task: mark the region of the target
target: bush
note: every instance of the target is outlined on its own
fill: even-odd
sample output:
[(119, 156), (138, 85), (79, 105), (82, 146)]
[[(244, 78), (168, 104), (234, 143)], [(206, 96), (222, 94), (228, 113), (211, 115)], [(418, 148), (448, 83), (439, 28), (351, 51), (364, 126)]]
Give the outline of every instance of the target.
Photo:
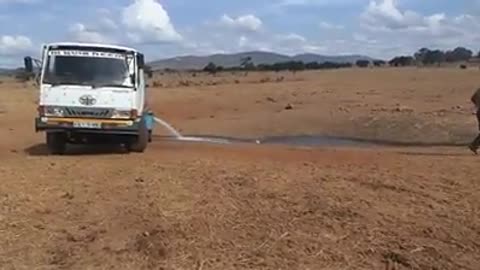
[(373, 61), (374, 66), (379, 67), (383, 66), (387, 63), (385, 61), (381, 60), (377, 60)]
[(271, 81), (272, 80), (268, 77), (264, 78), (263, 77), (260, 81), (260, 83), (266, 83)]
[(364, 68), (369, 66), (370, 65), (370, 61), (366, 60), (358, 60), (357, 62), (356, 60), (356, 65), (359, 67)]
[(18, 73), (15, 75), (15, 79), (20, 82), (28, 82), (30, 80), (31, 76), (30, 74), (22, 72), (23, 73)]
[(397, 56), (390, 60), (389, 63), (390, 66), (400, 67), (409, 66), (413, 65), (415, 61), (413, 57), (409, 56)]

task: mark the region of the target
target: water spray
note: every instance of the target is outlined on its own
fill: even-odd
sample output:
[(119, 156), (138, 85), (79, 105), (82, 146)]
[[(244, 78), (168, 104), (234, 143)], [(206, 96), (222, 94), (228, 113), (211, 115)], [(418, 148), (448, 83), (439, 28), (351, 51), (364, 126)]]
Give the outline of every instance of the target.
[(154, 117), (155, 122), (159, 123), (160, 124), (165, 127), (169, 131), (178, 139), (182, 138), (183, 137), (179, 132), (166, 122), (160, 118)]
[(201, 142), (205, 142), (223, 144), (230, 144), (230, 141), (229, 141), (225, 139), (219, 139), (205, 138), (197, 137), (185, 136), (181, 135), (178, 131), (165, 121), (157, 117), (154, 117), (155, 122), (156, 122), (165, 127), (170, 133), (174, 135), (176, 140), (182, 141)]

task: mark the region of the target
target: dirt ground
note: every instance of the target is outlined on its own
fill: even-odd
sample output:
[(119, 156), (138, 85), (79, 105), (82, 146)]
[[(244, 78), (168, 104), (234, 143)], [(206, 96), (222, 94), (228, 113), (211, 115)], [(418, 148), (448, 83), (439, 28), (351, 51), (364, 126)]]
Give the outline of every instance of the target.
[[(476, 135), (477, 127), (469, 100), (474, 89), (480, 86), (480, 70), (396, 68), (289, 73), (223, 73), (215, 76), (202, 74), (157, 74), (150, 82), (151, 106), (157, 115), (170, 123), (184, 134), (202, 134), (246, 138), (255, 138), (278, 135), (331, 135), (413, 144), (409, 147), (350, 148), (346, 147), (304, 147), (240, 144), (222, 145), (164, 141), (157, 137), (144, 154), (126, 154), (115, 148), (75, 148), (66, 156), (48, 156), (44, 144), (44, 134), (34, 132), (37, 92), (32, 85), (0, 78), (0, 269), (391, 269), (480, 269), (480, 160), (463, 146)], [(163, 128), (157, 127), (156, 135), (167, 134)]]

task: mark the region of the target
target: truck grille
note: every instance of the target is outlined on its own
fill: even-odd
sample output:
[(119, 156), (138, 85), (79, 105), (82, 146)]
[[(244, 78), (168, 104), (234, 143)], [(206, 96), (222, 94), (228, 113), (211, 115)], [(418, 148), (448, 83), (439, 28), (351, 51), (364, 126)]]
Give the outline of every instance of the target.
[(64, 110), (64, 115), (67, 117), (81, 117), (102, 118), (111, 118), (113, 115), (113, 110), (111, 109), (97, 108), (79, 108), (65, 107)]

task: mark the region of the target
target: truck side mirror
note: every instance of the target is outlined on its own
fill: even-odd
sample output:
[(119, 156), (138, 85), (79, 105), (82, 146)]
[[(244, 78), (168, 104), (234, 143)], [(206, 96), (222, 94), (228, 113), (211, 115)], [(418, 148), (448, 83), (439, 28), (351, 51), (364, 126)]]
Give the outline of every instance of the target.
[(137, 54), (137, 62), (138, 68), (143, 69), (145, 64), (144, 59), (144, 55), (142, 54)]
[(30, 57), (28, 56), (24, 58), (25, 71), (29, 73), (32, 73), (33, 71), (33, 59)]

